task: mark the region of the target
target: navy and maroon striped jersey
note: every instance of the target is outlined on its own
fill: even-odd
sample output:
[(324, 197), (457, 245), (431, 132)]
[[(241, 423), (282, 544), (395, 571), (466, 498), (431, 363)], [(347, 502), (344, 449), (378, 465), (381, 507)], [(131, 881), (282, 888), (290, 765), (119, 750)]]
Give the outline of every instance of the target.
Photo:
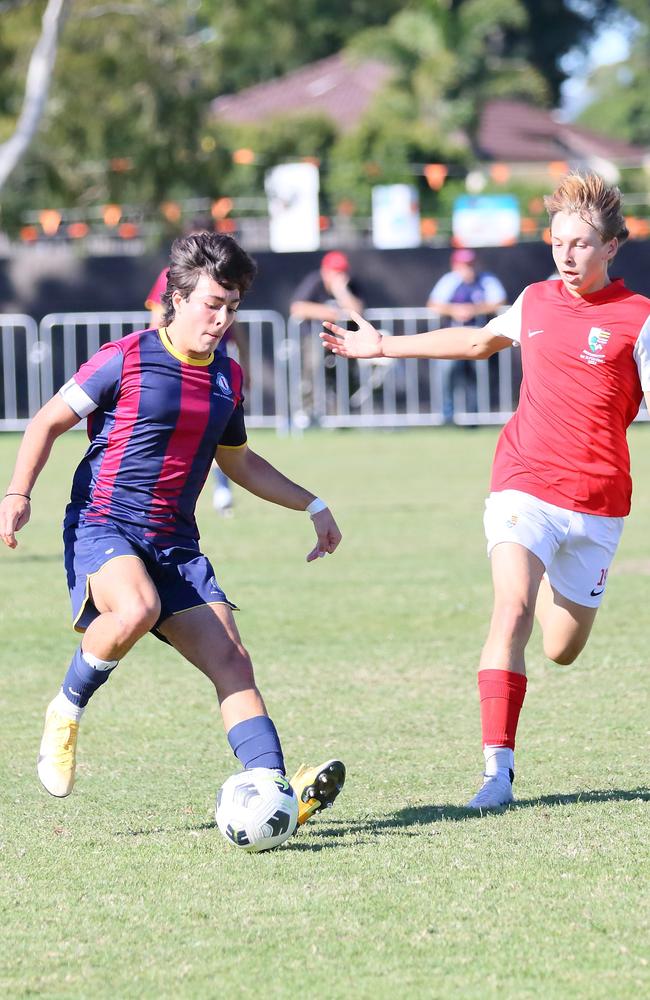
[(172, 539), (199, 539), (194, 513), (196, 501), (207, 477), (218, 445), (239, 448), (246, 443), (242, 389), (242, 372), (237, 362), (218, 352), (205, 360), (191, 359), (177, 352), (163, 330), (138, 331), (101, 348), (60, 391), (64, 399), (80, 417), (87, 417), (90, 444), (74, 476), (65, 523), (122, 521), (154, 542), (169, 546)]

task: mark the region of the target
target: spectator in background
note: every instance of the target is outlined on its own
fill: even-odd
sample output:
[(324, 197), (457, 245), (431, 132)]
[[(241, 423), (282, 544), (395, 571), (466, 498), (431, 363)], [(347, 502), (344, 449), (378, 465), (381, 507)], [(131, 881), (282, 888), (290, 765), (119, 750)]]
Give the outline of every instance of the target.
[[(340, 251), (330, 251), (323, 256), (319, 269), (311, 271), (304, 277), (295, 290), (290, 307), (290, 316), (300, 321), (309, 321), (313, 324), (329, 321), (339, 323), (347, 320), (350, 311), (363, 312), (364, 305), (359, 286), (351, 277), (348, 257)], [(318, 366), (323, 365), (333, 371), (336, 359), (330, 355), (324, 357), (319, 337), (320, 329), (314, 325), (301, 331), (302, 397), (305, 410), (305, 423), (318, 420), (325, 413), (325, 401), (315, 401), (314, 396), (314, 376)]]
[[(213, 508), (224, 517), (231, 517), (233, 513), (233, 495), (229, 480), (215, 462), (213, 466), (214, 487), (213, 492)], [(151, 328), (159, 328), (165, 309), (162, 299), (167, 287), (168, 268), (164, 267), (158, 275), (145, 300), (145, 306), (151, 313), (150, 324)], [(237, 349), (238, 359), (244, 371), (244, 387), (247, 388), (248, 376), (248, 359), (242, 348), (242, 338), (238, 334), (236, 321), (225, 333), (217, 349), (219, 353), (228, 354), (228, 342), (234, 344)], [(186, 227), (185, 236), (201, 232), (213, 232), (214, 228), (210, 217), (197, 217)]]
[[(495, 314), (500, 306), (506, 304), (507, 294), (499, 279), (491, 273), (478, 271), (475, 251), (467, 248), (452, 251), (450, 262), (452, 268), (438, 280), (430, 292), (427, 307), (443, 318), (450, 317), (455, 325), (484, 327), (488, 316)], [(467, 360), (441, 360), (437, 362), (442, 368), (442, 408), (444, 424), (454, 423), (454, 395), (458, 385), (464, 388), (466, 413), (477, 413), (477, 400), (475, 363)]]
[(290, 307), (290, 315), (301, 320), (329, 321), (336, 322), (351, 311), (363, 312), (363, 302), (356, 284), (351, 277), (349, 261), (344, 252), (332, 251), (325, 254), (321, 262), (320, 268), (307, 274), (295, 290)]

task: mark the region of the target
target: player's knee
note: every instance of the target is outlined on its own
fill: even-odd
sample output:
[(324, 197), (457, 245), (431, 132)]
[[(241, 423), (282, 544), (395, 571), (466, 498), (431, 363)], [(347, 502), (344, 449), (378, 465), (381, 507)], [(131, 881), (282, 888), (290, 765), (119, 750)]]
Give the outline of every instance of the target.
[(218, 667), (219, 681), (229, 686), (233, 684), (239, 689), (251, 687), (255, 685), (252, 661), (245, 647), (239, 642), (232, 642), (226, 649), (220, 659)]
[(135, 640), (146, 634), (156, 623), (160, 615), (161, 607), (157, 594), (140, 595), (129, 600), (128, 604), (119, 611), (118, 616), (122, 630), (124, 641)]
[(567, 666), (575, 662), (583, 647), (584, 643), (575, 643), (561, 644), (545, 638), (544, 643), (544, 651), (546, 656), (558, 665)]
[(532, 629), (534, 618), (534, 609), (522, 601), (515, 599), (509, 600), (500, 600), (495, 607), (493, 619), (493, 625), (504, 635), (516, 637), (528, 637)]

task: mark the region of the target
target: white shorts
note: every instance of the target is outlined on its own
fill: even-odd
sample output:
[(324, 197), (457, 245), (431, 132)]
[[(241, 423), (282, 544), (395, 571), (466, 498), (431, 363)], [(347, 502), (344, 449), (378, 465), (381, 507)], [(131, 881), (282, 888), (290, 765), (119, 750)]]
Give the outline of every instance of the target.
[(488, 556), (497, 544), (504, 542), (519, 543), (538, 557), (544, 565), (549, 582), (565, 598), (586, 607), (599, 607), (605, 590), (609, 567), (614, 556), (622, 533), (624, 519), (572, 511), (541, 500), (527, 493), (515, 490), (492, 492), (486, 501), (484, 519)]

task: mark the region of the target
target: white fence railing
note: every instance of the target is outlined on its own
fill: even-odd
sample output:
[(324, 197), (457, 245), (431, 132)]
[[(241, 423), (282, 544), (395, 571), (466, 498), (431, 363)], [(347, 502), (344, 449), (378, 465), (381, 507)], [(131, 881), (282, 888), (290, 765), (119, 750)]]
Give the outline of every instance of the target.
[[(305, 427), (315, 424), (325, 427), (377, 427), (435, 425), (452, 422), (463, 425), (503, 424), (516, 408), (521, 372), (518, 351), (504, 351), (485, 362), (454, 362), (412, 359), (380, 359), (376, 361), (350, 361), (324, 352), (319, 337), (321, 323), (292, 319), (288, 323), (290, 401), (293, 426)], [(390, 335), (410, 335), (439, 327), (438, 317), (428, 309), (368, 309), (363, 314), (371, 323)]]
[[(38, 326), (29, 316), (0, 315), (0, 329), (2, 337), (2, 395), (0, 399), (0, 430), (18, 430), (25, 427), (29, 419), (77, 370), (91, 356), (105, 343), (117, 340), (129, 333), (150, 326), (150, 312), (131, 312), (67, 313), (46, 315)], [(290, 427), (285, 320), (279, 313), (268, 310), (239, 310), (237, 317), (237, 328), (242, 357), (254, 377), (247, 378), (245, 387), (247, 422), (250, 427), (269, 427), (285, 433)]]
[[(280, 432), (299, 432), (311, 425), (326, 427), (392, 427), (442, 424), (449, 421), (462, 425), (504, 424), (517, 405), (521, 374), (519, 350), (502, 351), (488, 360), (476, 362), (453, 362), (410, 359), (351, 361), (324, 352), (319, 336), (320, 323), (285, 320), (279, 313), (269, 310), (240, 310), (232, 349), (244, 366), (247, 423), (251, 428), (268, 427)], [(27, 315), (0, 315), (0, 430), (21, 430), (35, 412), (103, 344), (149, 326), (149, 312), (54, 313), (44, 317), (39, 325)], [(418, 333), (438, 326), (437, 317), (428, 309), (368, 309), (364, 315), (383, 331), (395, 335)], [(638, 420), (649, 419), (644, 406)]]
[(0, 363), (1, 367), (0, 430), (20, 430), (41, 405), (41, 395), (38, 370), (39, 344), (38, 326), (32, 317), (18, 314), (0, 314), (0, 334), (1, 340)]

